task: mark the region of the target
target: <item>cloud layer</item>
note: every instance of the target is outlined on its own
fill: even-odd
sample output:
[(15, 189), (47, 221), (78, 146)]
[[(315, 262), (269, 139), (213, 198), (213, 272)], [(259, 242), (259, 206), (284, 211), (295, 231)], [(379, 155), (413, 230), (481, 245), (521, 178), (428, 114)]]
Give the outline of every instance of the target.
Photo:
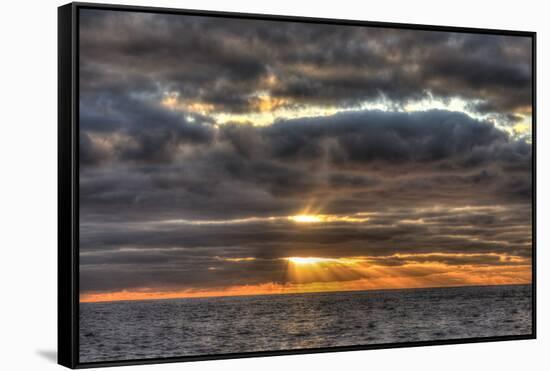
[(443, 98), (460, 97), (470, 102), (475, 110), (508, 114), (531, 109), (531, 40), (526, 37), (465, 34), (459, 33), (288, 22), (245, 20), (204, 17), (85, 10), (81, 16), (81, 88), (83, 92), (102, 90), (117, 93), (131, 91), (135, 93), (161, 94), (166, 91), (177, 93), (182, 100), (200, 103), (215, 111), (246, 112), (261, 110), (257, 95), (260, 91), (268, 92), (274, 103), (280, 105), (351, 105), (365, 101), (386, 98), (398, 105), (430, 95)]
[[(382, 282), (380, 277), (400, 274), (404, 286), (417, 282), (450, 284), (525, 282), (530, 268), (531, 234), (532, 147), (529, 135), (519, 135), (508, 128), (531, 116), (531, 46), (529, 38), (329, 25), (135, 13), (81, 10), (80, 37), (80, 261), (81, 292), (85, 294), (129, 291), (223, 290), (228, 287), (312, 284), (327, 282)], [(327, 276), (311, 275), (301, 281), (289, 272), (288, 256), (320, 256), (333, 259), (354, 258), (358, 265)], [(321, 215), (318, 223), (298, 223), (292, 215)], [(460, 110), (453, 109), (452, 100), (462, 102)], [(479, 281), (467, 281), (461, 269)]]

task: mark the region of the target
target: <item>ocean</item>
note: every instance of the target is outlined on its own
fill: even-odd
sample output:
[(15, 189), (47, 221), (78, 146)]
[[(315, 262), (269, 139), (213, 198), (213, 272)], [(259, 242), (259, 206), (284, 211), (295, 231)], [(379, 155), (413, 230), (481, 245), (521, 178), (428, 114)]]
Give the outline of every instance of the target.
[(267, 351), (362, 345), (514, 335), (532, 334), (532, 285), (527, 285), (388, 290), (205, 298), (97, 303), (80, 303), (80, 362), (110, 361), (182, 356), (210, 355), (257, 351)]

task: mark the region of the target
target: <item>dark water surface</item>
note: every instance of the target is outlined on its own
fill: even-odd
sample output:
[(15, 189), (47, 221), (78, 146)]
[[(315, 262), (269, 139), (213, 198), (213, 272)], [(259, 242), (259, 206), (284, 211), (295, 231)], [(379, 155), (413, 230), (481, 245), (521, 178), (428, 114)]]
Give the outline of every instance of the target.
[(85, 362), (231, 353), (240, 352), (281, 350), (435, 340), (511, 335), (531, 334), (532, 285), (502, 286), (445, 288), (277, 295), (207, 298), (80, 304), (80, 362)]

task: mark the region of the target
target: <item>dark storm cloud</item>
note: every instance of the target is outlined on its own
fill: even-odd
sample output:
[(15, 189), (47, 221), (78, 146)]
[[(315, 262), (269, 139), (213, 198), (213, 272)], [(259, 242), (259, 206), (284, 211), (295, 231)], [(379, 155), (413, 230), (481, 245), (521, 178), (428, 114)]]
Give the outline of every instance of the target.
[[(185, 116), (181, 113), (166, 110), (161, 107), (140, 99), (104, 93), (90, 98), (82, 98), (81, 103), (80, 123), (82, 130), (81, 139), (83, 150), (83, 164), (102, 160), (110, 154), (118, 156), (122, 160), (141, 162), (157, 162), (170, 161), (180, 145), (188, 144), (202, 144), (210, 142), (213, 134), (210, 126), (198, 123), (190, 124)], [(100, 135), (99, 144), (103, 143), (103, 148), (90, 140), (90, 134)], [(111, 138), (101, 137), (102, 133), (110, 134)]]
[[(85, 10), (81, 19), (80, 170), (80, 289), (109, 291), (136, 288), (190, 288), (275, 282), (284, 283), (286, 262), (280, 258), (291, 256), (366, 257), (380, 265), (401, 266), (411, 261), (449, 264), (514, 265), (500, 256), (531, 257), (532, 144), (526, 139), (514, 137), (500, 127), (462, 113), (438, 110), (411, 113), (361, 110), (316, 117), (277, 120), (265, 127), (239, 123), (217, 124), (215, 114), (221, 112), (248, 113), (259, 110), (256, 93), (263, 90), (289, 107), (316, 104), (346, 106), (383, 97), (396, 106), (423, 97), (470, 99), (478, 112), (494, 112), (511, 124), (521, 119), (515, 113), (530, 105), (530, 45), (527, 39), (512, 37), (237, 20)], [(299, 225), (286, 217), (303, 213), (324, 214), (337, 218), (328, 223)], [(171, 109), (161, 104), (168, 91), (184, 102), (197, 102), (209, 108), (201, 114), (187, 106)]]
[(444, 32), (371, 28), (346, 26), (167, 15), (158, 15), (123, 12), (86, 11), (81, 14), (81, 86), (83, 94), (91, 94), (105, 88), (121, 91), (126, 89), (161, 94), (163, 90), (178, 92), (182, 99), (210, 104), (217, 110), (232, 112), (245, 112), (255, 109), (253, 95), (259, 91), (268, 91), (272, 97), (285, 99), (287, 105), (316, 104), (351, 105), (364, 101), (387, 98), (397, 105), (432, 95), (437, 98), (459, 97), (470, 100), (473, 109), (485, 112), (509, 113), (531, 106), (531, 40), (525, 37), (465, 34)]
[[(282, 121), (266, 127), (228, 125), (217, 127), (178, 120), (178, 125), (196, 125), (210, 133), (203, 139), (184, 141), (179, 152), (168, 142), (157, 143), (169, 147), (170, 158), (159, 159), (153, 152), (139, 159), (127, 156), (126, 147), (112, 146), (108, 159), (93, 151), (85, 156), (101, 159), (100, 166), (83, 166), (81, 174), (81, 252), (96, 254), (82, 257), (82, 289), (112, 290), (148, 284), (213, 287), (226, 284), (273, 282), (281, 281), (281, 256), (385, 256), (401, 253), (490, 253), (530, 257), (531, 144), (513, 138), (490, 123), (477, 121), (463, 114), (441, 111), (406, 113), (367, 111), (337, 114), (333, 116)], [(297, 226), (289, 220), (233, 223), (234, 218), (283, 217), (300, 213), (309, 205), (322, 214), (348, 215), (376, 212), (366, 223), (333, 223), (326, 225)], [(139, 130), (126, 130), (124, 125), (112, 125), (110, 136), (126, 133), (131, 143), (142, 143), (141, 135), (151, 135)], [(219, 256), (265, 258), (273, 264), (240, 264), (215, 260)], [(433, 205), (443, 205), (447, 208), (471, 205), (483, 208), (453, 212), (428, 209)], [(162, 223), (168, 219), (215, 222), (220, 224)], [(478, 258), (480, 264), (503, 264), (491, 256)], [(454, 265), (465, 260), (443, 257), (436, 261)], [(106, 131), (83, 131), (84, 135), (106, 135)], [(404, 264), (394, 259), (379, 264)]]
[(272, 155), (277, 158), (299, 159), (305, 157), (317, 157), (322, 154), (321, 143), (323, 139), (335, 139), (336, 144), (332, 149), (332, 161), (351, 163), (368, 163), (377, 162), (394, 164), (406, 162), (429, 163), (465, 155), (477, 148), (489, 148), (493, 145), (505, 144), (508, 140), (506, 135), (492, 125), (474, 120), (463, 114), (434, 110), (434, 111), (414, 113), (398, 113), (377, 111), (340, 113), (329, 117), (320, 117), (291, 120), (274, 124), (265, 129), (272, 141)]
[(81, 290), (115, 290), (123, 287), (130, 289), (139, 288), (144, 286), (157, 289), (169, 289), (201, 287), (207, 288), (222, 285), (237, 285), (242, 283), (255, 284), (272, 281), (283, 282), (286, 266), (286, 262), (277, 259), (242, 262), (223, 262), (214, 257), (202, 258), (193, 258), (182, 254), (158, 253), (135, 254), (131, 253), (117, 254), (105, 254), (107, 264), (93, 264), (93, 258), (84, 257), (86, 262), (81, 269)]
[[(472, 200), (476, 202), (518, 202), (530, 198), (531, 145), (522, 140), (516, 140), (489, 123), (477, 121), (463, 114), (441, 111), (410, 113), (396, 113), (376, 111), (341, 113), (332, 116), (281, 121), (269, 126), (231, 125), (215, 127), (200, 123), (189, 123), (179, 118), (173, 122), (165, 118), (150, 130), (140, 127), (139, 122), (153, 114), (143, 114), (143, 107), (128, 115), (138, 123), (135, 128), (113, 125), (109, 134), (83, 130), (81, 140), (82, 166), (94, 161), (104, 164), (99, 167), (83, 166), (81, 181), (81, 202), (91, 208), (113, 208), (118, 214), (127, 212), (129, 218), (139, 218), (141, 213), (159, 214), (159, 208), (165, 209), (161, 217), (196, 217), (195, 210), (204, 218), (221, 218), (298, 212), (310, 198), (324, 199), (326, 213), (360, 212), (363, 208), (373, 209), (385, 202), (388, 195), (397, 194), (392, 202), (427, 202)], [(123, 135), (124, 139), (111, 139)]]

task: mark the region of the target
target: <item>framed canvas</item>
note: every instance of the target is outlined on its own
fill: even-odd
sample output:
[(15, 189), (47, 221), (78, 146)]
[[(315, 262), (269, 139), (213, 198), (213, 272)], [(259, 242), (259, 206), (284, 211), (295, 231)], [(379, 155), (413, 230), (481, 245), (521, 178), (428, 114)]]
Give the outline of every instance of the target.
[(528, 32), (111, 5), (72, 3), (59, 8), (59, 140), (58, 363), (73, 368), (509, 340), (535, 339), (535, 215), (535, 32)]

